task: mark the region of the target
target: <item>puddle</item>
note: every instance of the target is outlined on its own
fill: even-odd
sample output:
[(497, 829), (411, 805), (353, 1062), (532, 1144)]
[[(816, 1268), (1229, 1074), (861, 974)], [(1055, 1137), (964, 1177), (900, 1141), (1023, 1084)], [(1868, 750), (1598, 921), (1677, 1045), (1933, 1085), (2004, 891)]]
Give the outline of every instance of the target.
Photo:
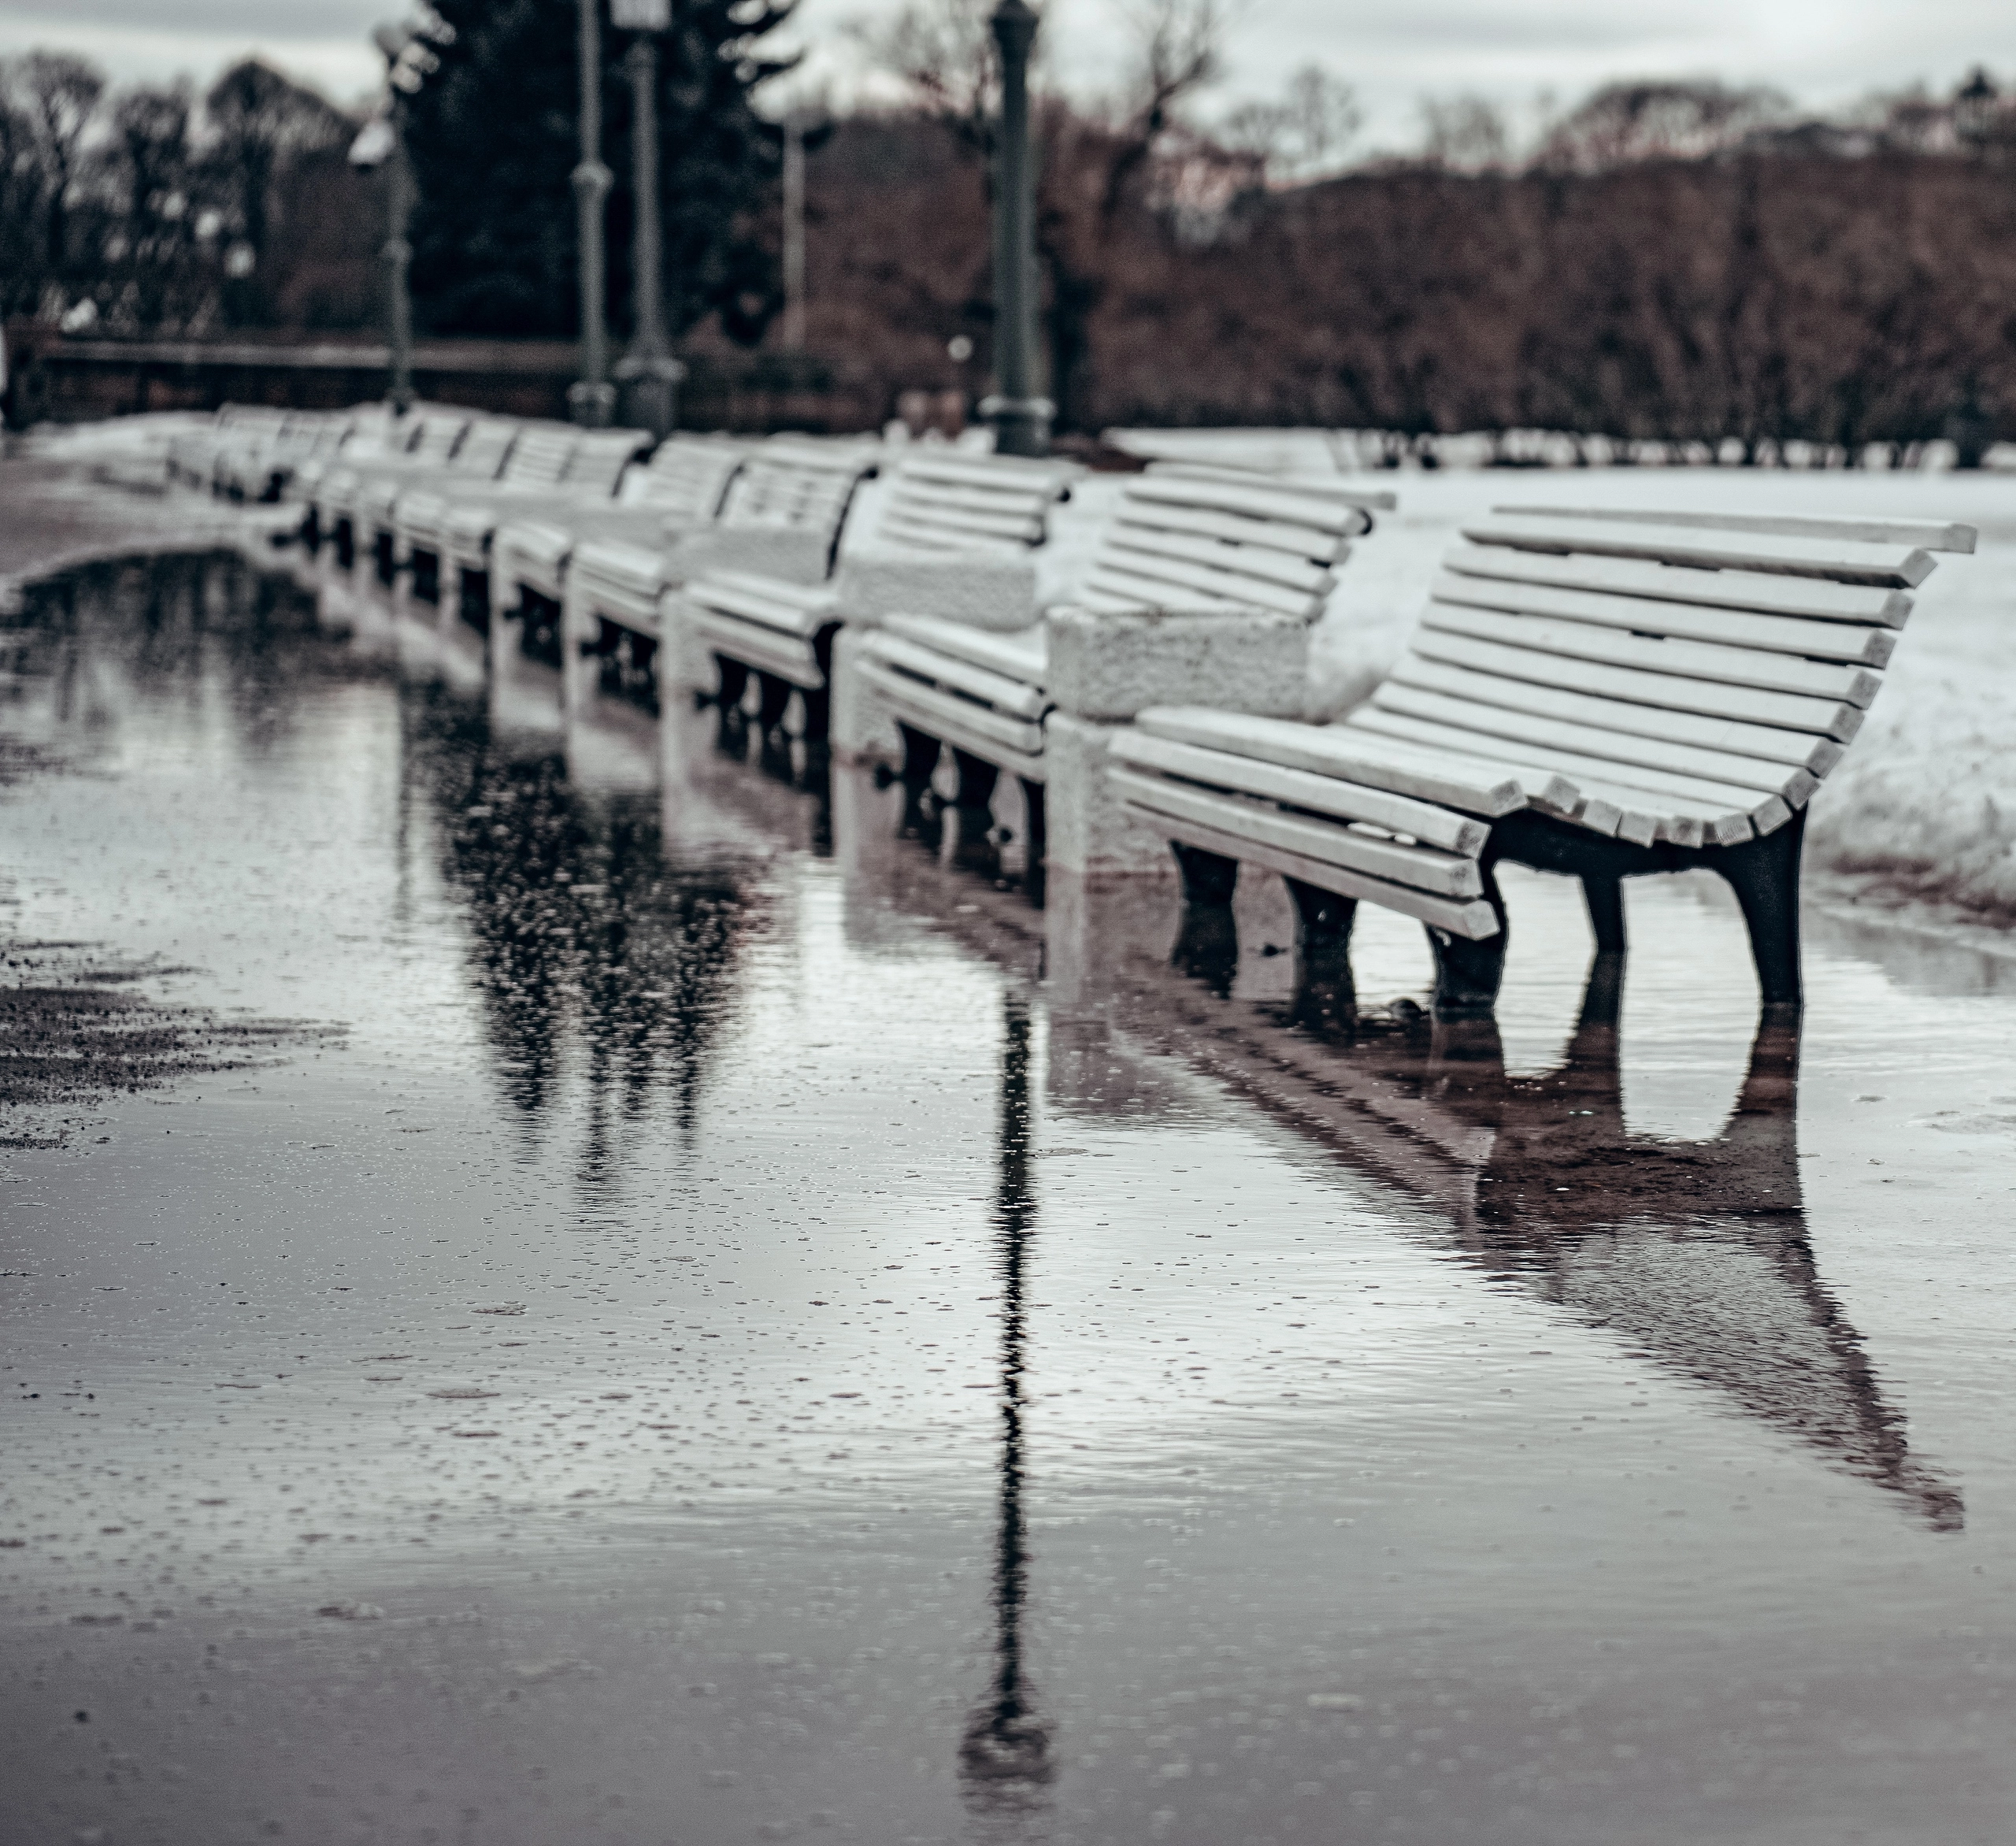
[(2012, 998), (1988, 957), (1817, 918), (1804, 1038), (1758, 1034), (1740, 921), (1707, 880), (1633, 886), (1629, 972), (1592, 969), (1578, 892), (1534, 875), (1506, 880), (1515, 940), (1499, 1028), (1450, 1032), (1418, 1016), (1429, 969), (1418, 930), (1368, 912), (1349, 969), (1299, 967), (1279, 887), (1249, 880), (1232, 932), (1184, 929), (1171, 891), (1022, 890), (1014, 844), (928, 826), (871, 777), (681, 741), (662, 788), (582, 770), (593, 751), (491, 726), (481, 698), (321, 638), (287, 585), (222, 558), (82, 573), (24, 604), (0, 736), (27, 766), (1, 795), (0, 925), (16, 940), (85, 943), (191, 1019), (323, 1021), (341, 1034), (262, 1044), (260, 1062), (80, 1103), (65, 1144), (0, 1154), (7, 1476), (0, 1485), (0, 1774), (40, 1838), (597, 1840), (1668, 1842), (2002, 1838), (2012, 1820), (2009, 1258)]

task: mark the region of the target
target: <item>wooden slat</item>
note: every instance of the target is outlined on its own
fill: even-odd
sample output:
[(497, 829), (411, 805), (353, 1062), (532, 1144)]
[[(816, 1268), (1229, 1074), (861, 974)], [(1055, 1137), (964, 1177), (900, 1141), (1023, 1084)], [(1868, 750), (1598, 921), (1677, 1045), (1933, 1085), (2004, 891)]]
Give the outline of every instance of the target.
[(1151, 736), (1247, 756), (1403, 795), (1489, 819), (1517, 810), (1535, 801), (1573, 807), (1573, 790), (1557, 777), (1550, 780), (1558, 787), (1528, 788), (1514, 777), (1483, 778), (1455, 769), (1445, 773), (1418, 750), (1399, 748), (1354, 734), (1347, 726), (1321, 726), (1196, 706), (1160, 706), (1145, 709), (1136, 720), (1140, 729)]
[(871, 633), (865, 647), (869, 655), (953, 694), (976, 699), (1002, 713), (1032, 721), (1040, 721), (1051, 703), (1039, 689), (916, 644), (891, 633)]
[(1015, 718), (921, 684), (871, 658), (861, 662), (862, 676), (901, 710), (917, 719), (927, 733), (965, 744), (974, 740), (1010, 751), (1019, 762), (1041, 755), (1043, 745), (1042, 726), (1029, 721)]
[[(1431, 719), (1454, 727), (1614, 762), (1699, 776), (1795, 799), (1788, 791), (1825, 772), (1806, 765), (1774, 762), (1639, 736), (1523, 710), (1485, 705), (1416, 685), (1389, 681), (1376, 693), (1373, 703), (1383, 709)], [(1838, 757), (1839, 747), (1826, 743), (1821, 747)]]
[(1478, 547), (1453, 549), (1443, 560), (1443, 569), (1473, 576), (1777, 615), (1896, 628), (1903, 628), (1913, 607), (1913, 598), (1902, 591), (1733, 570), (1715, 572), (1682, 569), (1633, 560), (1516, 551), (1500, 547)]
[(1438, 627), (1424, 627), (1415, 636), (1410, 650), (1414, 658), (1440, 662), (1483, 675), (1642, 706), (1654, 712), (1681, 712), (1850, 741), (1862, 726), (1863, 710), (1854, 704), (1745, 688), (1669, 673), (1618, 665), (1490, 640)]
[(1114, 514), (1114, 529), (1128, 528), (1146, 532), (1183, 532), (1228, 540), (1250, 547), (1331, 565), (1341, 562), (1351, 552), (1348, 535), (1317, 533), (1305, 527), (1274, 524), (1242, 516), (1180, 505), (1166, 506), (1135, 502), (1124, 502)]
[(558, 484), (574, 451), (578, 439), (571, 434), (553, 429), (528, 428), (521, 432), (499, 479), (511, 485), (549, 486)]
[(1209, 538), (1172, 532), (1145, 533), (1121, 525), (1110, 533), (1107, 543), (1114, 550), (1188, 560), (1215, 572), (1224, 572), (1240, 582), (1254, 580), (1272, 583), (1305, 598), (1324, 597), (1334, 585), (1336, 579), (1325, 566), (1306, 558), (1250, 547), (1228, 545)]
[(1234, 464), (1158, 458), (1146, 471), (1154, 479), (1177, 478), (1222, 481), (1248, 485), (1261, 483), (1342, 502), (1365, 510), (1391, 511), (1397, 507), (1397, 496), (1391, 491), (1363, 489), (1342, 477), (1306, 471), (1277, 472), (1262, 467), (1244, 467)]
[(710, 609), (695, 608), (688, 617), (695, 630), (729, 658), (773, 674), (804, 689), (816, 690), (824, 683), (810, 645), (795, 642), (778, 632)]
[(1201, 789), (1157, 777), (1118, 768), (1108, 771), (1114, 784), (1132, 802), (1173, 817), (1218, 826), (1240, 836), (1441, 898), (1458, 901), (1482, 895), (1481, 869), (1476, 858), (1402, 843), (1341, 823), (1295, 816), (1244, 796)]
[(1387, 684), (1443, 694), (1483, 709), (1501, 707), (1605, 732), (1603, 754), (1619, 755), (1619, 747), (1637, 742), (1688, 747), (1710, 757), (1739, 757), (1806, 767), (1823, 774), (1840, 758), (1841, 745), (1829, 738), (1778, 727), (1678, 712), (1554, 687), (1535, 684), (1410, 655), (1404, 656)]
[(1227, 480), (1190, 477), (1154, 472), (1131, 479), (1124, 491), (1125, 502), (1178, 506), (1242, 513), (1267, 521), (1304, 527), (1314, 532), (1349, 537), (1365, 531), (1367, 522), (1362, 508), (1339, 498), (1291, 493), (1259, 476), (1251, 486)]
[(1021, 630), (999, 632), (978, 629), (939, 618), (910, 615), (895, 615), (884, 618), (884, 628), (933, 651), (965, 660), (1006, 678), (1040, 689), (1047, 667), (1045, 631), (1040, 625)]
[(1153, 736), (1132, 726), (1114, 732), (1108, 746), (1112, 758), (1132, 766), (1287, 803), (1347, 820), (1369, 822), (1455, 854), (1474, 858), (1482, 852), (1490, 831), (1485, 822), (1442, 806), (1313, 773)]
[(1114, 783), (1136, 816), (1162, 825), (1166, 833), (1183, 842), (1241, 862), (1261, 865), (1288, 877), (1339, 894), (1375, 903), (1469, 940), (1484, 940), (1498, 933), (1497, 919), (1488, 901), (1455, 901), (1249, 835), (1245, 831), (1245, 804), (1230, 796), (1219, 798), (1217, 818), (1171, 814), (1156, 799), (1174, 785), (1121, 769), (1110, 772)]
[[(1423, 628), (1555, 655), (1762, 691), (1788, 693), (1867, 707), (1881, 684), (1880, 675), (1863, 667), (1810, 660), (1751, 647), (1726, 647), (1569, 620), (1550, 620), (1451, 603), (1437, 599), (1423, 618)], [(1465, 580), (1450, 577), (1437, 580), (1461, 584)]]
[(582, 544), (576, 551), (572, 569), (586, 580), (606, 582), (632, 594), (656, 595), (665, 582), (665, 559), (659, 552), (617, 540), (605, 540)]
[(1737, 531), (1778, 536), (1820, 539), (1838, 539), (1967, 554), (1975, 551), (1977, 532), (1972, 525), (1914, 520), (1873, 520), (1855, 517), (1741, 514), (1505, 506), (1492, 508), (1493, 515), (1555, 517)]
[(1259, 608), (1293, 616), (1311, 617), (1321, 606), (1321, 593), (1292, 590), (1229, 570), (1198, 565), (1181, 558), (1128, 550), (1102, 558), (1094, 569), (1095, 580), (1113, 583), (1132, 578), (1162, 587), (1161, 599), (1172, 608), (1191, 606), (1175, 599), (1199, 595), (1232, 607)]
[(1519, 583), (1445, 571), (1433, 579), (1430, 592), (1438, 608), (1502, 612), (1510, 617), (1650, 636), (1755, 654), (1746, 667), (1752, 673), (1799, 673), (1812, 663), (1825, 662), (1846, 675), (1844, 684), (1862, 684), (1862, 671), (1885, 666), (1894, 651), (1897, 632), (1888, 627), (1870, 627)]
[(1557, 550), (1643, 559), (1711, 570), (1734, 569), (1823, 579), (1880, 588), (1910, 588), (1925, 580), (1936, 563), (1923, 548), (1841, 540), (1815, 541), (1596, 521), (1580, 523), (1551, 515), (1544, 518), (1493, 517), (1462, 527), (1462, 535), (1473, 543), (1528, 550)]
[[(1471, 755), (1527, 763), (1550, 769), (1580, 788), (1596, 782), (1679, 804), (1672, 811), (1692, 814), (1705, 821), (1719, 816), (1739, 815), (1764, 832), (1780, 824), (1791, 812), (1783, 795), (1732, 782), (1606, 759), (1577, 749), (1499, 738), (1367, 706), (1354, 713), (1349, 723), (1439, 749), (1459, 749)], [(1809, 774), (1794, 789), (1803, 801), (1818, 784)]]
[[(1229, 614), (1251, 613), (1254, 606), (1199, 590), (1182, 590), (1162, 581), (1110, 566), (1095, 566), (1087, 588), (1110, 599), (1110, 608), (1128, 610), (1162, 610)], [(1089, 606), (1095, 606), (1089, 595), (1080, 599)]]
[(482, 418), (473, 422), (456, 451), (453, 465), (455, 473), (481, 480), (494, 480), (503, 465), (520, 425), (509, 419)]

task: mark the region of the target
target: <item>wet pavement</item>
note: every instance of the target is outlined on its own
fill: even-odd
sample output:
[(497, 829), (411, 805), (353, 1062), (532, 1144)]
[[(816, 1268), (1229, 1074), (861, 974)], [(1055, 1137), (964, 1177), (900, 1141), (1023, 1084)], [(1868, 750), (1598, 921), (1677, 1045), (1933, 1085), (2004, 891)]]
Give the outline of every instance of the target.
[(12, 617), (0, 917), (13, 984), (117, 991), (178, 1039), (132, 1089), (37, 1080), (7, 1111), (0, 1180), (7, 1470), (0, 1490), (0, 1781), (10, 1842), (679, 1842), (846, 1838), (871, 1842), (2000, 1842), (2016, 1822), (2016, 1480), (2008, 1436), (2016, 967), (1853, 912), (1813, 918), (1804, 1040), (1758, 1030), (1740, 921), (1707, 880), (1634, 885), (1629, 970), (1592, 966), (1575, 887), (1507, 878), (1515, 936), (1499, 1030), (1432, 1027), (1419, 932), (1368, 912), (1351, 968), (1299, 966), (1279, 887), (1249, 880), (1232, 935), (1146, 893), (1052, 884), (1040, 910), (979, 832), (863, 774), (737, 760), (683, 716), (662, 791), (609, 773), (624, 752), (494, 728), (480, 695), (317, 635), (299, 593), (223, 555), (74, 573)]

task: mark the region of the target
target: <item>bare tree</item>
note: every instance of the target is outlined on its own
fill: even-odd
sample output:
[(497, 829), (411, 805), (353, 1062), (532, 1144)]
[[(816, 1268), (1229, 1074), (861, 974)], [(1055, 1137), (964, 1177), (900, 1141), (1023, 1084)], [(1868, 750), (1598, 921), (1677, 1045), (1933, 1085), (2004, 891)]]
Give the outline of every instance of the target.
[(67, 54), (32, 50), (5, 66), (4, 87), (25, 138), (24, 154), (39, 178), (39, 261), (48, 284), (60, 284), (69, 269), (72, 196), (87, 162), (86, 143), (106, 87), (103, 75), (87, 61)]
[(1269, 180), (1307, 180), (1331, 169), (1354, 139), (1364, 118), (1351, 87), (1313, 61), (1302, 65), (1290, 78), (1282, 96), (1278, 100), (1249, 102), (1236, 109), (1217, 125), (1213, 135), (1232, 154), (1258, 160)]
[(1422, 158), (1426, 164), (1447, 171), (1477, 172), (1505, 170), (1512, 162), (1511, 136), (1502, 110), (1489, 99), (1473, 95), (1462, 95), (1445, 98), (1425, 98), (1420, 105), (1425, 128)]
[(1691, 80), (1650, 80), (1613, 83), (1600, 88), (1554, 126), (1540, 151), (1540, 164), (1553, 170), (1591, 172), (1652, 159), (1695, 159), (1736, 146), (1753, 132), (1784, 122), (1792, 112), (1789, 98), (1770, 86), (1730, 87), (1711, 78)]

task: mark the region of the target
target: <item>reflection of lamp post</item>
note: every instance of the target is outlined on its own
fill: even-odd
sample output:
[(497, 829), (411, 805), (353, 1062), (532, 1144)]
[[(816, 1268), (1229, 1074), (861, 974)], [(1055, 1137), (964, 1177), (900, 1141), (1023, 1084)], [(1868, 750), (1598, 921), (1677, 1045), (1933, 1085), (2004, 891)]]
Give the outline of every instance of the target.
[(630, 393), (628, 420), (662, 439), (676, 421), (676, 387), (685, 371), (672, 354), (665, 324), (662, 287), (662, 224), (658, 192), (659, 139), (656, 108), (658, 66), (658, 35), (670, 24), (670, 0), (611, 0), (613, 24), (636, 35), (624, 62), (633, 87), (632, 183), (635, 210), (632, 265), (636, 324), (631, 347), (616, 372)]
[(1026, 1519), (1022, 1503), (1024, 1460), (1025, 1270), (1036, 1212), (1029, 1175), (1031, 1125), (1029, 1079), (1031, 1023), (1025, 1003), (1011, 995), (1006, 1005), (999, 1125), (1000, 1166), (995, 1217), (1000, 1238), (999, 1279), (1002, 1307), (1002, 1433), (999, 1523), (995, 1569), (995, 1673), (991, 1692), (969, 1715), (960, 1748), (960, 1774), (968, 1804), (981, 1813), (1025, 1811), (1036, 1805), (1055, 1773), (1048, 1728), (1036, 1710), (1024, 1673), (1021, 1618), (1027, 1593)]
[(1000, 0), (989, 21), (1000, 54), (1002, 91), (995, 176), (995, 395), (982, 403), (979, 415), (995, 424), (997, 450), (1006, 454), (1032, 457), (1048, 454), (1054, 404), (1033, 395), (1033, 364), (1036, 344), (1032, 169), (1029, 143), (1027, 71), (1039, 20), (1024, 0)]
[(411, 369), (412, 327), (409, 276), (412, 252), (409, 235), (413, 202), (411, 174), (405, 144), (406, 100), (419, 88), (425, 74), (439, 65), (433, 54), (410, 26), (387, 24), (376, 28), (372, 40), (387, 62), (387, 100), (384, 113), (365, 124), (350, 147), (349, 162), (362, 172), (386, 166), (388, 187), (388, 236), (381, 254), (386, 268), (390, 360), (387, 398), (397, 415), (403, 415), (413, 401)]
[(608, 363), (604, 304), (603, 211), (613, 176), (600, 158), (601, 131), (599, 0), (579, 0), (580, 161), (570, 176), (576, 204), (582, 376), (567, 392), (573, 421), (587, 428), (605, 428), (611, 421), (615, 393), (607, 380)]

